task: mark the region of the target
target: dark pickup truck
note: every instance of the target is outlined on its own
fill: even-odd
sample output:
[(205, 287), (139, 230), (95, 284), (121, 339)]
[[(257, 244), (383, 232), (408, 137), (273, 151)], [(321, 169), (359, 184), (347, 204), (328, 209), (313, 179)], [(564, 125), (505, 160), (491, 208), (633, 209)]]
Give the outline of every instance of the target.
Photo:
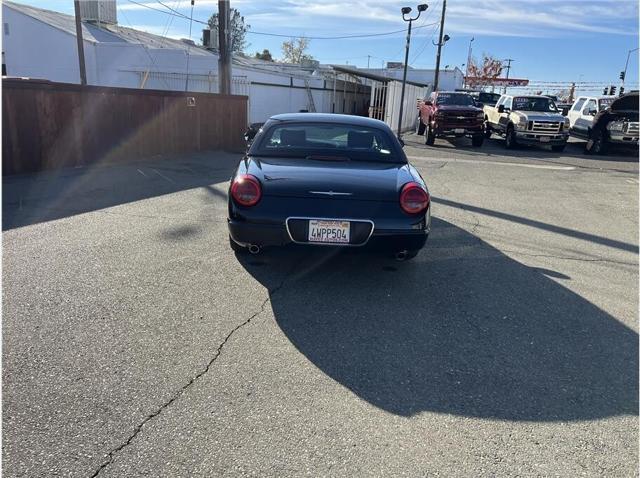
[(482, 145), (484, 140), (483, 127), (484, 114), (482, 109), (477, 106), (472, 96), (467, 93), (438, 91), (433, 93), (427, 98), (418, 104), (419, 113), (417, 133), (425, 136), (425, 144), (433, 145), (436, 137), (471, 137), (473, 147), (478, 147)]

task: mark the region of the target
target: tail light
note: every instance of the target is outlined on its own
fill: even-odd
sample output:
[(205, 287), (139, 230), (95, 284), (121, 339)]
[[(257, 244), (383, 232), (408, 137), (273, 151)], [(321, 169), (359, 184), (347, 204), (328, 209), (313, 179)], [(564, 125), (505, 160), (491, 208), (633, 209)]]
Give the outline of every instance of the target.
[(240, 205), (249, 207), (255, 205), (260, 201), (262, 193), (261, 187), (257, 178), (251, 175), (244, 174), (236, 177), (231, 186), (231, 195), (234, 201)]
[(404, 211), (409, 214), (417, 214), (426, 210), (429, 204), (430, 200), (429, 194), (416, 182), (411, 182), (404, 185), (401, 191), (400, 198), (400, 205), (403, 210)]

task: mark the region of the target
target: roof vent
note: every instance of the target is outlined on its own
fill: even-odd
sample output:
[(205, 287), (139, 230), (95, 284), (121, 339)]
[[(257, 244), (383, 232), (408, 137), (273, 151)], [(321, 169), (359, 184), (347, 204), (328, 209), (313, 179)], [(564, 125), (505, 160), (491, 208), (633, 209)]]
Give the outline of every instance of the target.
[(82, 20), (86, 22), (100, 24), (108, 24), (117, 25), (117, 17), (116, 0), (84, 0), (80, 2), (80, 12)]

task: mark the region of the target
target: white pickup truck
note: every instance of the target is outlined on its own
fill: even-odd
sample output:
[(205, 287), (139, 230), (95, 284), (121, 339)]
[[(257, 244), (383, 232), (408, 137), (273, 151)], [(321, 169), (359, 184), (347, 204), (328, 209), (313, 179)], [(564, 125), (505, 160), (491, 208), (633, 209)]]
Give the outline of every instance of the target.
[(637, 149), (640, 135), (640, 124), (638, 120), (638, 92), (626, 94), (620, 97), (608, 96), (598, 97), (582, 96), (578, 97), (567, 114), (570, 121), (570, 132), (572, 136), (587, 140), (585, 147), (585, 153), (605, 154), (610, 146), (630, 146)]
[(493, 133), (505, 137), (505, 146), (510, 149), (515, 147), (519, 144), (531, 144), (550, 145), (553, 151), (560, 152), (564, 150), (569, 136), (569, 119), (564, 117), (557, 108), (553, 100), (547, 96), (533, 95), (520, 96), (502, 95), (495, 106), (484, 106), (483, 110), (485, 117), (485, 137), (489, 138)]

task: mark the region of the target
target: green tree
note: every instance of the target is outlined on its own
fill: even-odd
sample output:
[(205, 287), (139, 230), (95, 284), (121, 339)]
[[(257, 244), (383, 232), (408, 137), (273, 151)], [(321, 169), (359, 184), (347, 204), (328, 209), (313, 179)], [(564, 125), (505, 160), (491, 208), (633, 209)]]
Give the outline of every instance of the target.
[(309, 38), (301, 37), (299, 38), (294, 38), (289, 41), (286, 41), (282, 43), (283, 60), (282, 61), (286, 63), (300, 64), (303, 60), (311, 60), (314, 58), (309, 54), (305, 53), (309, 46), (310, 42)]
[[(245, 24), (244, 18), (236, 8), (230, 8), (230, 27), (231, 49), (232, 53), (239, 54), (243, 54), (244, 51), (249, 45), (246, 40), (246, 33), (250, 30), (250, 25)], [(218, 13), (214, 13), (207, 22), (212, 31), (212, 35), (218, 35)]]
[(263, 49), (262, 53), (258, 52), (256, 52), (254, 57), (261, 60), (273, 62), (274, 60), (272, 56), (272, 55), (268, 49)]

